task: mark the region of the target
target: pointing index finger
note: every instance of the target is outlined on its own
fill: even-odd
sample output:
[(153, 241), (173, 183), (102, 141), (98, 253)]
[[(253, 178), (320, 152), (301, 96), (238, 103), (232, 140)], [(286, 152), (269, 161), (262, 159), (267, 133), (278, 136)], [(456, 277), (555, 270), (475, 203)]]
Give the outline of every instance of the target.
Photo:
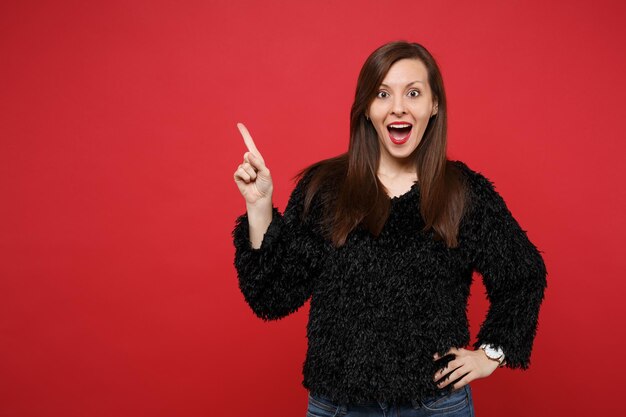
[(260, 153), (256, 147), (252, 138), (248, 130), (243, 123), (237, 123), (237, 126), (240, 132), (249, 151), (262, 159), (262, 157)]

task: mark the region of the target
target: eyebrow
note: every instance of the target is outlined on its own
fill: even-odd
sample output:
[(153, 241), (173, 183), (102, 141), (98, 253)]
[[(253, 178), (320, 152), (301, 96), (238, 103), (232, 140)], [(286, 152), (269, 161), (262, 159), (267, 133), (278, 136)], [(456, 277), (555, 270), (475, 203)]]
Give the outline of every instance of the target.
[[(416, 83), (420, 83), (424, 84), (424, 82), (419, 80), (414, 80), (416, 81), (413, 81), (407, 84), (405, 88), (411, 85)], [(383, 83), (382, 82), (381, 86), (388, 87), (389, 87), (389, 86)]]

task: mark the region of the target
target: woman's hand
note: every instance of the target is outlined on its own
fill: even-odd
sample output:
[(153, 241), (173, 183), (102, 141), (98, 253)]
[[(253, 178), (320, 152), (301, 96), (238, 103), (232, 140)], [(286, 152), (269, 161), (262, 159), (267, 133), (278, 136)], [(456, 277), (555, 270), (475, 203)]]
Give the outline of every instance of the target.
[[(436, 372), (434, 376), (434, 381), (438, 383), (439, 389), (446, 386), (451, 382), (462, 377), (464, 377), (451, 386), (455, 389), (459, 388), (478, 378), (483, 378), (489, 376), (499, 366), (499, 362), (488, 358), (486, 354), (482, 349), (474, 350), (469, 350), (462, 348), (451, 348), (444, 356), (450, 354), (454, 354), (455, 358), (447, 363), (445, 367)], [(440, 358), (436, 352), (433, 358), (436, 360)], [(451, 373), (447, 377), (443, 378), (447, 373)]]
[(241, 123), (236, 123), (248, 150), (243, 156), (243, 163), (239, 165), (234, 174), (234, 179), (241, 193), (249, 205), (255, 205), (260, 202), (267, 202), (271, 205), (271, 200), (273, 189), (273, 182), (269, 170), (266, 166), (263, 158), (255, 145), (253, 140), (246, 127)]

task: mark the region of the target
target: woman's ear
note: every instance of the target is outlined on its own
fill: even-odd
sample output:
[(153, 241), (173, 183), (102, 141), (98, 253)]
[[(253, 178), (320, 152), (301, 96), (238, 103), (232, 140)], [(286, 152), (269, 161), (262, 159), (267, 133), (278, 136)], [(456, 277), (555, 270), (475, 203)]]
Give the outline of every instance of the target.
[(438, 102), (435, 100), (432, 112), (431, 113), (431, 117), (437, 114), (438, 112)]

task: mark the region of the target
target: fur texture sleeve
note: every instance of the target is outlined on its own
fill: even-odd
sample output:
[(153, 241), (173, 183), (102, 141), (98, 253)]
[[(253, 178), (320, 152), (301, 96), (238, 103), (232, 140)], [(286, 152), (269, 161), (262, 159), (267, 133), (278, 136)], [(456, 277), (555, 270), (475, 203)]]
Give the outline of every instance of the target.
[[(323, 258), (323, 242), (320, 236), (315, 233), (312, 227), (313, 214), (303, 221), (301, 217), (303, 207), (305, 186), (310, 178), (310, 173), (300, 179), (292, 192), (284, 213), (273, 207), (272, 219), (259, 248), (252, 248), (249, 238), (249, 226), (247, 212), (237, 217), (232, 234), (235, 248), (234, 265), (237, 271), (239, 287), (246, 301), (256, 315), (266, 321), (280, 319), (298, 310), (312, 294), (312, 280), (320, 271)], [(312, 207), (310, 213), (315, 213)]]
[(469, 213), (465, 226), (469, 260), (474, 269), (481, 274), (490, 304), (486, 317), (479, 330), (474, 346), (477, 350), (482, 343), (491, 344), (502, 349), (505, 355), (506, 367), (526, 369), (530, 366), (530, 356), (537, 329), (539, 311), (547, 286), (546, 267), (538, 249), (528, 238), (526, 233), (513, 216), (492, 182), (479, 172), (470, 171), (469, 180), (470, 201)]

